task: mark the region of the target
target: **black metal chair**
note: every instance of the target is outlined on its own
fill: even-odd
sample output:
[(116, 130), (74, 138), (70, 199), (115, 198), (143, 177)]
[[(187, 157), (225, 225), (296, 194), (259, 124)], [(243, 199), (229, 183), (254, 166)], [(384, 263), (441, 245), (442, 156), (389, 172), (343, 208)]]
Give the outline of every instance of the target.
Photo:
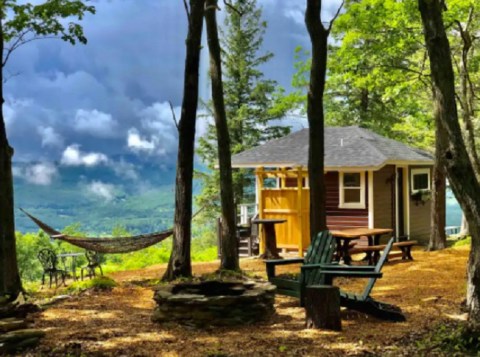
[(86, 251), (85, 255), (88, 262), (88, 264), (81, 269), (81, 280), (83, 280), (84, 276), (84, 271), (86, 271), (89, 278), (96, 277), (95, 268), (99, 269), (102, 276), (103, 276), (103, 271), (101, 265), (101, 256), (98, 252), (90, 251)]
[(49, 286), (51, 289), (52, 283), (52, 279), (54, 276), (55, 280), (56, 287), (58, 287), (58, 274), (60, 274), (62, 279), (63, 284), (66, 286), (65, 280), (67, 273), (65, 270), (59, 269), (57, 267), (58, 260), (56, 255), (54, 251), (50, 249), (47, 248), (40, 250), (37, 256), (41, 264), (43, 269), (42, 280), (42, 287), (45, 282), (45, 277), (47, 273), (49, 276)]

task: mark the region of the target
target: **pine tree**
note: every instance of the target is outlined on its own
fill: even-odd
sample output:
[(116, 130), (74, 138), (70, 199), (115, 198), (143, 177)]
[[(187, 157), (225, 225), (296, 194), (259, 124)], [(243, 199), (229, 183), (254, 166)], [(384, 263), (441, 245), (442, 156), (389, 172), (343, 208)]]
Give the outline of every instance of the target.
[[(226, 7), (227, 15), (224, 24), (224, 28), (220, 33), (221, 37), (225, 103), (226, 112), (231, 142), (232, 154), (238, 153), (268, 140), (285, 135), (289, 132), (289, 128), (270, 124), (272, 120), (282, 118), (285, 109), (277, 107), (277, 99), (282, 96), (282, 91), (274, 80), (265, 79), (259, 67), (267, 62), (272, 58), (273, 54), (269, 52), (259, 54), (267, 24), (261, 18), (261, 9), (257, 7), (256, 0), (235, 0), (230, 6)], [(205, 136), (200, 139), (198, 153), (211, 171), (207, 174), (202, 174), (202, 192), (197, 198), (198, 205), (207, 207), (206, 214), (212, 216), (218, 212), (219, 200), (219, 182), (218, 173), (214, 167), (217, 162), (216, 135), (215, 126), (211, 123)], [(253, 192), (245, 192), (243, 188), (253, 184), (253, 175), (248, 170), (236, 170), (233, 175), (234, 195), (236, 204), (251, 200)]]

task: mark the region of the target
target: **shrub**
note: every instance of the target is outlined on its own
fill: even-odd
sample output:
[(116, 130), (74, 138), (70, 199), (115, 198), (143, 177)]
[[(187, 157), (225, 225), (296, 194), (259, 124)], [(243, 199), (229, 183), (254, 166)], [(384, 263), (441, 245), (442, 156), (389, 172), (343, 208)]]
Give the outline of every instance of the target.
[(117, 284), (112, 278), (104, 276), (100, 276), (90, 280), (79, 281), (75, 282), (68, 286), (66, 290), (69, 292), (75, 292), (82, 291), (90, 289), (97, 290), (101, 291), (110, 290), (117, 286)]

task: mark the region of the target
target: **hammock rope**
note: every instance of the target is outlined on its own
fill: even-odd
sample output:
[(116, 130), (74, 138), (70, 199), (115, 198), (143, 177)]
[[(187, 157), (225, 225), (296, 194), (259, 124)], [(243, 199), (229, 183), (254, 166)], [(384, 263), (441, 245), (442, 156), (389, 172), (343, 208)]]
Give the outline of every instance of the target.
[(78, 247), (105, 254), (128, 253), (146, 248), (162, 241), (173, 234), (173, 229), (147, 234), (125, 237), (104, 238), (100, 237), (75, 237), (63, 234), (37, 218), (20, 208), (20, 210), (30, 218), (35, 224), (52, 238), (55, 239), (67, 242)]

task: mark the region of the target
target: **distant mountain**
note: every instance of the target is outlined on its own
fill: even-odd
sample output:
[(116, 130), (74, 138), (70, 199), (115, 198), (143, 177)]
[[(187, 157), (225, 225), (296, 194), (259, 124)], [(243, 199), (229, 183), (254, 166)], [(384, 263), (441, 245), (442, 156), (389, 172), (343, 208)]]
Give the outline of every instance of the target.
[[(81, 223), (81, 229), (91, 234), (110, 234), (114, 226), (122, 225), (134, 233), (138, 233), (164, 229), (171, 226), (173, 221), (175, 167), (148, 163), (137, 162), (133, 164), (118, 160), (112, 160), (110, 164), (92, 167), (78, 166), (65, 166), (54, 163), (14, 163), (15, 206), (25, 209), (56, 228), (60, 229), (74, 223)], [(16, 210), (16, 227), (18, 231), (25, 232), (37, 231), (39, 229), (22, 213)]]

